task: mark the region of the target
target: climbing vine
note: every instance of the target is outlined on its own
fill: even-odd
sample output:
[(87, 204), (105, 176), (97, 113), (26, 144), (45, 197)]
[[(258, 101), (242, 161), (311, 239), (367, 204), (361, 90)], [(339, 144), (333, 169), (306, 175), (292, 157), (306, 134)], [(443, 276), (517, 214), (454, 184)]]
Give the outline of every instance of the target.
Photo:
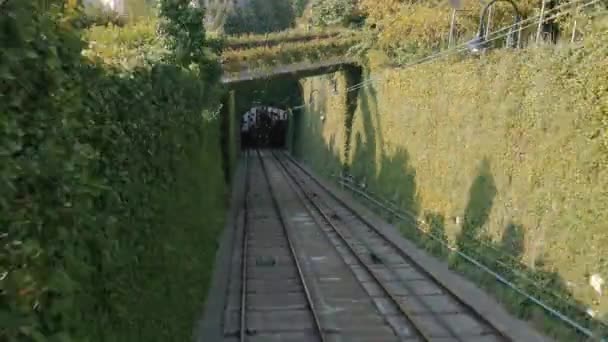
[[(217, 109), (220, 90), (216, 81), (219, 68), (199, 23), (203, 11), (184, 5), (190, 1), (165, 1), (161, 3), (163, 37), (158, 39), (170, 49), (145, 63), (123, 64), (125, 53), (140, 52), (145, 55), (158, 42), (149, 31), (154, 25), (108, 29), (108, 35), (122, 30), (115, 49), (109, 46), (104, 60), (85, 48), (97, 42), (86, 42), (77, 25), (79, 12), (65, 5), (64, 1), (9, 0), (1, 2), (0, 29), (0, 126), (0, 341), (164, 341), (189, 339), (192, 324), (201, 304), (215, 247), (214, 240), (222, 224), (224, 186), (219, 145), (219, 123), (209, 113)], [(104, 29), (96, 27), (98, 36), (104, 36)], [(139, 30), (148, 32), (143, 40)]]

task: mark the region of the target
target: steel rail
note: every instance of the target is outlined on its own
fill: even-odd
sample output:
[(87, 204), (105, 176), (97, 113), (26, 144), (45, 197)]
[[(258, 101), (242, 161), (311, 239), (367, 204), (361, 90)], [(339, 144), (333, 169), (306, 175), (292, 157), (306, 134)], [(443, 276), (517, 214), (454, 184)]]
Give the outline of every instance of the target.
[[(431, 306), (418, 295), (413, 295), (420, 300), (420, 305), (427, 309), (431, 315), (441, 327), (451, 334), (453, 339), (457, 341), (465, 342), (454, 329), (447, 322), (445, 318), (433, 311)], [(382, 264), (388, 272), (394, 275), (405, 289), (410, 293), (415, 294), (414, 290), (407, 280), (400, 279), (398, 274), (393, 267), (386, 264), (381, 260)], [(373, 248), (366, 242), (364, 238), (358, 237), (360, 244), (364, 246), (367, 251), (371, 253), (375, 253)], [(414, 268), (417, 268), (415, 264), (408, 258), (403, 257), (397, 250), (395, 253), (403, 258), (405, 264)], [(331, 207), (327, 201), (322, 201), (325, 202), (325, 207)], [(385, 242), (386, 238), (379, 237), (381, 241)], [(360, 235), (353, 233), (352, 236)], [(367, 226), (364, 221), (363, 223), (366, 228)], [(488, 327), (493, 328), (491, 324)], [(433, 278), (428, 279), (433, 281)], [(345, 209), (349, 212), (348, 208)]]
[(256, 151), (262, 168), (273, 206), (276, 212), (286, 239), (302, 285), (307, 301), (311, 313), (321, 342), (325, 342), (326, 340), (322, 327), (319, 316), (317, 313), (313, 300), (303, 273), (299, 260), (286, 223), (284, 220), (283, 215), (277, 200), (268, 173), (263, 157), (257, 149)]
[(477, 319), (493, 329), (502, 339), (509, 341), (511, 340), (504, 332), (496, 327), (472, 306), (463, 300), (449, 289), (449, 287), (429, 272), (417, 262), (399, 248), (396, 243), (389, 239), (365, 218), (336, 195), (329, 189), (325, 185), (321, 183), (312, 175), (290, 156), (286, 153), (282, 153), (289, 161), (305, 174), (316, 184), (328, 194), (332, 198), (339, 203), (383, 240), (389, 244), (396, 253), (409, 262), (420, 272), (424, 274), (430, 279), (434, 281), (439, 287), (447, 293), (460, 304), (471, 314)]
[[(377, 207), (387, 212), (394, 217), (405, 220), (410, 221), (415, 224), (429, 225), (424, 220), (412, 219), (413, 214), (397, 207), (392, 203), (369, 191), (363, 189), (350, 179), (340, 176), (332, 176), (337, 179), (337, 183), (347, 188)], [(541, 291), (553, 297), (569, 307), (577, 309), (575, 304), (570, 302), (562, 296), (547, 288), (543, 285), (530, 278), (521, 271), (508, 265), (500, 260), (496, 259), (492, 261), (504, 269), (509, 269), (519, 278), (527, 282)], [(512, 262), (524, 266), (521, 260), (518, 260), (515, 256), (496, 247), (482, 240), (475, 241), (485, 248), (488, 248), (501, 255), (507, 258)], [(439, 238), (427, 232), (420, 230), (434, 240)], [(451, 251), (455, 247), (447, 248), (442, 244), (443, 247)]]
[(250, 179), (249, 164), (249, 151), (245, 151), (245, 170), (246, 174), (243, 204), (243, 231), (241, 253), (241, 293), (240, 316), (240, 342), (245, 342), (246, 338), (246, 313), (247, 281), (247, 273), (248, 233), (248, 196)]
[[(322, 224), (315, 214), (313, 212), (309, 205), (310, 204), (298, 191), (290, 182), (289, 184), (290, 188), (294, 191), (296, 195), (306, 210), (322, 232), (323, 237), (327, 240), (330, 245), (334, 246), (334, 247), (340, 256), (340, 258), (344, 263), (354, 277), (358, 280), (358, 275), (350, 264), (346, 261), (346, 257), (339, 251), (338, 246), (331, 239), (327, 233), (323, 232)], [(399, 336), (399, 332), (396, 329), (387, 318), (382, 315), (385, 322), (394, 332), (395, 336)], [(361, 268), (373, 278), (373, 273), (361, 266)], [(356, 254), (349, 249), (350, 255), (356, 259)], [(286, 175), (286, 173), (281, 166), (282, 173)], [(346, 244), (343, 240), (342, 244)], [(384, 290), (380, 285), (380, 287), (384, 292)], [(357, 260), (360, 264), (362, 263), (358, 260)], [(358, 282), (361, 284), (361, 281)]]
[(306, 198), (307, 202), (312, 205), (329, 227), (333, 230), (343, 243), (366, 271), (375, 281), (385, 294), (401, 312), (414, 329), (418, 336), (425, 341), (431, 341), (432, 339), (431, 335), (414, 316), (415, 316), (413, 312), (399, 302), (396, 297), (384, 284), (381, 279), (377, 276), (371, 268), (354, 249), (340, 230), (331, 220), (321, 207), (317, 205), (304, 189), (303, 185), (296, 178), (287, 168), (277, 156), (273, 154), (274, 157), (285, 172), (299, 188), (299, 192)]
[[(450, 251), (456, 254), (482, 271), (492, 276), (498, 281), (512, 290), (539, 306), (550, 314), (554, 316), (568, 325), (577, 332), (591, 338), (598, 338), (593, 332), (580, 324), (573, 319), (569, 317), (545, 303), (542, 300), (531, 295), (501, 275), (484, 264), (447, 243), (440, 238), (431, 233), (424, 231), (418, 227), (419, 223), (410, 213), (401, 213), (394, 209), (387, 207), (366, 193), (345, 182), (341, 183), (344, 186), (356, 193), (398, 218), (403, 220), (412, 222), (416, 227), (420, 231), (443, 246)], [(607, 338), (598, 337), (600, 342), (608, 342)]]

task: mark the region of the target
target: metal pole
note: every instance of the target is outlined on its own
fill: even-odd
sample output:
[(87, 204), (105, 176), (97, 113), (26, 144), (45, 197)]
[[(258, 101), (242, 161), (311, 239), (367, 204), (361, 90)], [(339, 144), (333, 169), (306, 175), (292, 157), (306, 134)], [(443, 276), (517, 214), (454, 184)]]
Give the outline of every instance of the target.
[(451, 47), (453, 40), (455, 23), (456, 13), (456, 9), (454, 9), (452, 10), (451, 19), (450, 29), (448, 43), (448, 48)]
[(576, 18), (578, 14), (578, 7), (575, 7), (573, 17), (574, 19), (571, 38), (571, 42), (572, 44), (575, 40), (576, 36), (577, 20)]
[(545, 0), (542, 0), (541, 10), (539, 23), (538, 25), (535, 43), (538, 45), (540, 38), (542, 27), (544, 20), (545, 4), (546, 4)]
[(487, 21), (485, 36), (485, 39), (487, 39), (490, 31), (491, 22), (492, 12), (492, 7), (491, 7), (487, 9), (489, 10), (488, 11), (487, 16), (488, 14)]
[(522, 48), (522, 38), (521, 40), (522, 34), (522, 27), (521, 20), (518, 24), (518, 33), (517, 44), (517, 48)]
[(574, 20), (572, 32), (571, 39), (571, 43), (573, 43), (575, 39), (576, 34), (576, 30), (577, 22), (578, 21)]

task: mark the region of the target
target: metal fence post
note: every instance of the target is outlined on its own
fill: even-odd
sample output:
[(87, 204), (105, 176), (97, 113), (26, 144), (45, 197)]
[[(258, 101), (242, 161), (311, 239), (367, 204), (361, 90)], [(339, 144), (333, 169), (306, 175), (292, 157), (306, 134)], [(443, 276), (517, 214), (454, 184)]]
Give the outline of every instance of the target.
[(452, 45), (454, 36), (454, 32), (456, 15), (456, 10), (455, 8), (452, 10), (450, 28), (448, 42), (448, 47), (449, 49)]
[(544, 16), (546, 0), (542, 0), (541, 10), (539, 23), (538, 25), (535, 43), (538, 45), (539, 42), (542, 29), (542, 27), (544, 20)]

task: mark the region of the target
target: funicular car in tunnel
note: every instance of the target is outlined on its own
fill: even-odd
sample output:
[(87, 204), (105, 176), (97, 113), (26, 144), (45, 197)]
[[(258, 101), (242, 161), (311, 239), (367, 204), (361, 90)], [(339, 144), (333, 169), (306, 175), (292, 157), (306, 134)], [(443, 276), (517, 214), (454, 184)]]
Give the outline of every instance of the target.
[(286, 111), (278, 108), (265, 106), (261, 106), (252, 108), (242, 116), (241, 125), (241, 142), (242, 148), (252, 148), (267, 147), (280, 148), (284, 147), (286, 139), (287, 123), (288, 116)]

